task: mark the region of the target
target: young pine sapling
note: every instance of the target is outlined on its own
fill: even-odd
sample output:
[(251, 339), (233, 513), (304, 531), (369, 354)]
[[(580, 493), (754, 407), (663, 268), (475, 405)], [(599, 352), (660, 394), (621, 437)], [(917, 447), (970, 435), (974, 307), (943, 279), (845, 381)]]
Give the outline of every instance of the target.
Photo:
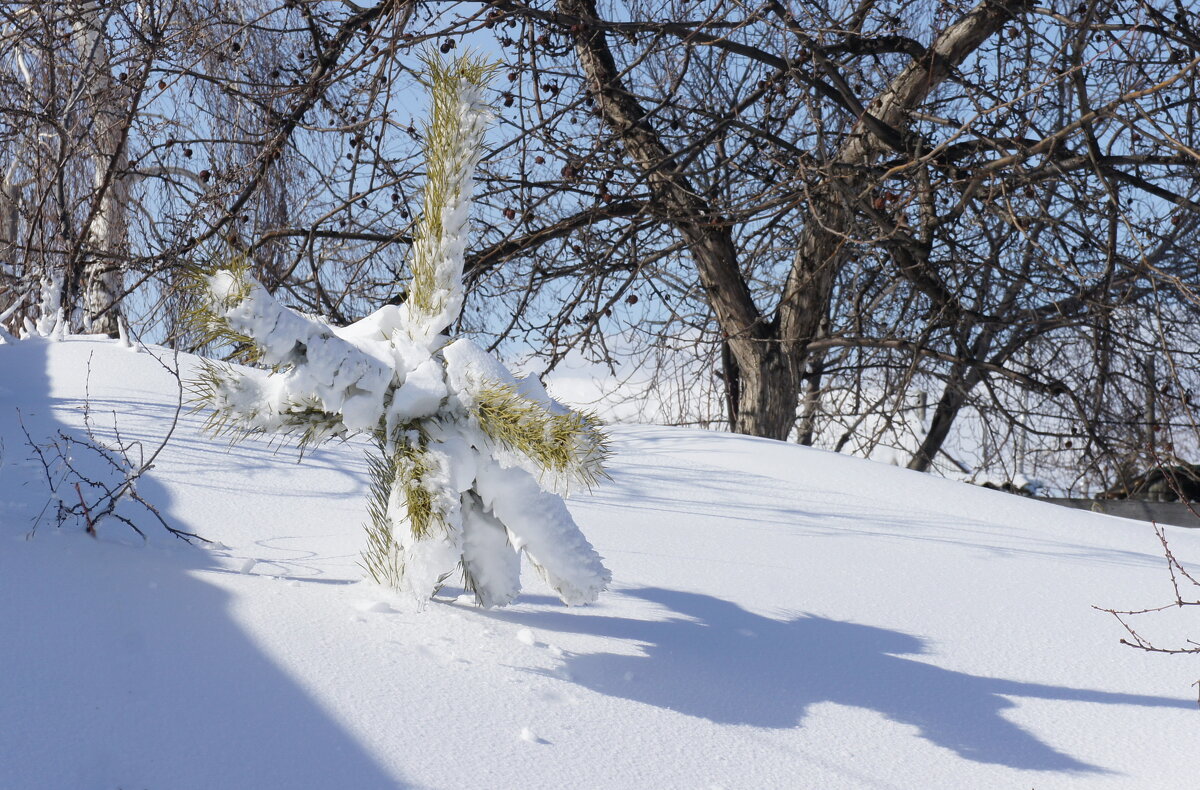
[(403, 304), (386, 306), (351, 326), (337, 328), (281, 305), (251, 276), (244, 261), (194, 273), (198, 307), (195, 318), (213, 337), (240, 345), (271, 370), (207, 363), (194, 385), (200, 401), (210, 409), (209, 427), (238, 437), (255, 434), (292, 436), (303, 446), (356, 433), (370, 434), (378, 450), (370, 462), (371, 485), (364, 568), (375, 581), (425, 602), (457, 567), (481, 606), (503, 606), (520, 592), (519, 557), (523, 553), (567, 605), (593, 602), (612, 577), (573, 520), (561, 498), (572, 484), (588, 486), (604, 476), (607, 441), (593, 416), (570, 410), (551, 399), (536, 378), (517, 379), (497, 360), (466, 337), (452, 340), (445, 334), (463, 307), (462, 279), (472, 184), (490, 111), (482, 95), (494, 68), (479, 59), (466, 56), (450, 62), (428, 57), (425, 77), (432, 96), (432, 116), (425, 129), (427, 182), (410, 256), (411, 277)]

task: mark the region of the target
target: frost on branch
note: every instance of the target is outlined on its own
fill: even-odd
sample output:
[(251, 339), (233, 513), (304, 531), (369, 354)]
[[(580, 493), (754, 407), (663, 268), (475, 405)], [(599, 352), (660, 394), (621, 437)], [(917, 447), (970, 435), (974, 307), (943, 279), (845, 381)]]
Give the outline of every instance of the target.
[(305, 445), (358, 433), (371, 434), (378, 451), (370, 460), (371, 486), (364, 567), (375, 581), (424, 602), (457, 567), (481, 606), (503, 606), (514, 600), (520, 589), (520, 557), (522, 553), (568, 605), (593, 602), (612, 578), (559, 497), (578, 485), (589, 486), (602, 478), (608, 450), (597, 420), (553, 401), (535, 378), (517, 380), (500, 362), (465, 337), (452, 341), (444, 334), (463, 308), (462, 274), (474, 169), (479, 161), (489, 111), (482, 94), (493, 68), (469, 56), (450, 63), (428, 58), (426, 75), (433, 99), (432, 117), (425, 130), (428, 182), (410, 256), (411, 279), (405, 304), (385, 307), (349, 327), (334, 327), (280, 305), (238, 260), (221, 269), (195, 272), (192, 279), (199, 306), (192, 321), (212, 338), (228, 341), (271, 370), (208, 363), (193, 385), (199, 401), (210, 409), (209, 428), (238, 438), (252, 434), (290, 436)]

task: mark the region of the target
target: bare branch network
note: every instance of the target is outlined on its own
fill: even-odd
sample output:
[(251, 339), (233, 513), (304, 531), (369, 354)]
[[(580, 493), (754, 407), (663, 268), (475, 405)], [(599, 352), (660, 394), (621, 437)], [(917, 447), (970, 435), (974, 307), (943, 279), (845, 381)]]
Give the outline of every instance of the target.
[(983, 479), (1036, 474), (1064, 492), (1100, 491), (1129, 481), (1160, 457), (1179, 463), (1195, 454), (1198, 185), (1197, 82), (1200, 46), (1195, 10), (1180, 2), (806, 2), (499, 0), (489, 3), (200, 2), (72, 3), (11, 3), (0, 9), (0, 314), (9, 333), (130, 332), (185, 350), (223, 356), (235, 351), (189, 329), (182, 271), (245, 256), (257, 281), (288, 305), (344, 327), (386, 303), (401, 304), (423, 170), (414, 75), (421, 47), (494, 52), (504, 67), (488, 98), (499, 112), (479, 179), (473, 241), (465, 256), (466, 308), (456, 327), (541, 373), (585, 360), (611, 372), (608, 406), (639, 419), (718, 426)]

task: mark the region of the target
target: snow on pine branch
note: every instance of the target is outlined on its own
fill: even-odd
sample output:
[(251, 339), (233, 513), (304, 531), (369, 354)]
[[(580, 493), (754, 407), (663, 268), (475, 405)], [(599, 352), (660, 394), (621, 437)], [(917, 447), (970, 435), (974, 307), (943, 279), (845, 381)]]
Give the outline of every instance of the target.
[(467, 57), (449, 64), (432, 55), (426, 57), (425, 83), (432, 96), (431, 118), (424, 128), (427, 174), (422, 213), (418, 220), (410, 260), (412, 280), (408, 299), (402, 308), (406, 315), (405, 326), (416, 342), (427, 342), (441, 333), (458, 317), (463, 304), (462, 276), (474, 171), (483, 153), (483, 135), (492, 113), (483, 98), (483, 90), (495, 71), (495, 66), (481, 59)]
[(297, 437), (302, 445), (358, 433), (370, 434), (378, 450), (368, 465), (371, 479), (364, 568), (375, 581), (424, 602), (457, 567), (482, 606), (510, 604), (520, 591), (520, 557), (524, 555), (568, 605), (593, 602), (612, 577), (559, 498), (573, 485), (590, 486), (605, 476), (606, 440), (595, 417), (573, 411), (554, 401), (535, 378), (518, 380), (499, 361), (465, 337), (452, 341), (443, 333), (458, 316), (463, 303), (462, 274), (474, 169), (479, 162), (489, 110), (482, 95), (493, 68), (468, 55), (451, 63), (428, 57), (426, 81), (433, 95), (432, 118), (426, 129), (427, 185), (410, 259), (411, 279), (405, 304), (385, 307), (349, 327), (337, 328), (283, 306), (252, 277), (245, 261), (192, 274), (198, 306), (191, 319), (207, 336), (238, 344), (271, 370), (209, 363), (193, 383), (198, 402), (210, 409), (209, 428), (239, 437), (254, 434)]

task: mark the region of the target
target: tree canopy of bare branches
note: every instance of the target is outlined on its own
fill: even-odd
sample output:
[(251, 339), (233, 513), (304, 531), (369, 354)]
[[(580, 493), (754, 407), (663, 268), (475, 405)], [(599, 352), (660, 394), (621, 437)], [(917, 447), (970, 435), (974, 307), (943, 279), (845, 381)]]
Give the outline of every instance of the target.
[[(528, 3), (500, 0), (492, 18), (515, 65), (505, 103), (525, 149), (536, 154), (522, 178), (522, 221), (535, 227), (508, 259), (534, 286), (567, 277), (589, 309), (541, 330), (560, 342), (601, 343), (631, 286), (653, 295), (628, 322), (652, 344), (691, 334), (719, 368), (734, 431), (812, 442), (835, 427), (834, 414), (872, 412), (894, 431), (914, 389), (933, 390), (931, 414), (910, 442), (909, 466), (929, 469), (965, 406), (1073, 452), (1077, 465), (1116, 457), (1123, 421), (1143, 421), (1146, 363), (1159, 365), (1157, 399), (1175, 393), (1172, 408), (1187, 410), (1195, 377), (1186, 361), (1195, 317), (1198, 143), (1195, 130), (1200, 45), (1193, 11), (1180, 3), (1060, 2), (1047, 7), (1014, 0), (927, 3), (639, 2), (603, 6), (593, 0)], [(553, 230), (584, 223), (567, 246)]]
[(1171, 431), (1195, 425), (1196, 267), (1200, 18), (1180, 0), (1066, 2), (837, 0), (746, 4), (724, 0), (500, 0), (460, 3), (227, 0), (73, 1), (0, 5), (0, 314), (9, 330), (60, 328), (115, 334), (122, 326), (186, 349), (204, 349), (205, 338), (188, 336), (177, 280), (183, 267), (241, 254), (267, 288), (303, 310), (342, 324), (397, 299), (420, 175), (412, 82), (422, 48), (489, 47), (506, 66), (493, 90), (497, 121), (480, 177), (475, 247), (468, 253), (465, 327), (553, 367), (574, 350), (617, 365), (630, 358), (656, 372), (694, 416), (748, 433), (863, 453), (891, 444), (915, 470), (945, 466), (951, 431), (966, 432), (978, 451), (962, 468), (1039, 459), (1106, 486), (1158, 452), (1185, 454), (1197, 444)]

